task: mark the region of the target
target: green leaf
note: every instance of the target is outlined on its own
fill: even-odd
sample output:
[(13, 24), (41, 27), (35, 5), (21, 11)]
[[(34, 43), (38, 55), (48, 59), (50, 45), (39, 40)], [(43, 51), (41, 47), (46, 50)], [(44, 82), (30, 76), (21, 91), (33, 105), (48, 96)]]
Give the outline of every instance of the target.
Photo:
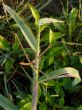
[(56, 19), (50, 18), (41, 18), (38, 22), (38, 23), (40, 26), (45, 24), (54, 23), (62, 23), (64, 22)]
[(5, 63), (6, 74), (7, 72), (8, 74), (11, 70), (13, 66), (14, 63), (15, 62), (10, 59), (7, 59)]
[(50, 45), (53, 45), (54, 43), (54, 32), (50, 29), (49, 37), (49, 41)]
[(56, 81), (55, 80), (51, 80), (49, 81), (44, 83), (44, 85), (51, 86), (56, 86)]
[(5, 97), (4, 96), (0, 94), (0, 106), (6, 110), (18, 110), (18, 108), (10, 101)]
[(48, 25), (49, 24), (45, 24), (41, 26), (40, 27), (40, 32), (42, 32)]
[(8, 50), (9, 48), (9, 43), (4, 37), (0, 35), (0, 48), (4, 50)]
[(58, 32), (54, 32), (50, 29), (49, 37), (49, 41), (50, 45), (52, 45), (56, 42), (55, 41), (63, 37), (64, 35), (65, 37), (65, 34)]
[(52, 24), (54, 25), (56, 29), (57, 29), (61, 32), (66, 33), (66, 28), (64, 23), (56, 23)]
[(55, 41), (63, 37), (64, 35), (65, 37), (65, 34), (58, 32), (54, 32), (54, 41)]
[(38, 99), (39, 99), (42, 93), (40, 86), (38, 88)]
[(47, 109), (46, 104), (45, 102), (42, 102), (39, 107), (39, 110), (46, 110)]
[(48, 54), (46, 55), (46, 59), (52, 57), (50, 56), (55, 56), (59, 54), (59, 52), (60, 54), (63, 49), (62, 45), (61, 48), (59, 45), (58, 47), (52, 48), (51, 47), (48, 51)]
[(72, 83), (72, 86), (74, 86), (81, 82), (81, 78), (75, 78)]
[(31, 102), (29, 102), (27, 103), (20, 108), (20, 110), (32, 110), (32, 109), (31, 105), (32, 106)]
[(29, 96), (25, 98), (20, 101), (18, 105), (20, 109), (21, 110), (31, 110), (32, 106), (31, 101), (31, 96)]
[(77, 8), (73, 8), (70, 13), (69, 16), (69, 23), (70, 27), (75, 25), (76, 19), (78, 13), (78, 9)]
[(49, 59), (48, 64), (49, 66), (55, 62), (53, 62), (54, 60), (54, 56), (51, 56)]
[(40, 62), (40, 66), (39, 64), (40, 69), (41, 69), (45, 68), (44, 64), (45, 62), (45, 58), (46, 60), (45, 56), (42, 56)]
[(9, 6), (5, 5), (4, 4), (4, 9), (8, 10), (7, 11), (15, 21), (23, 34), (26, 40), (30, 46), (35, 52), (37, 48), (37, 41), (31, 30), (25, 23), (15, 12), (15, 11), (12, 10)]
[(68, 23), (69, 27), (69, 35), (71, 36), (73, 30), (76, 26), (76, 20), (78, 12), (78, 9), (77, 8), (73, 8), (70, 13), (69, 16), (69, 25)]
[(26, 97), (20, 101), (18, 105), (20, 107), (21, 107), (26, 104), (26, 103), (31, 101), (29, 97)]
[[(46, 81), (54, 79), (57, 79), (67, 77), (73, 77), (80, 80), (78, 81), (81, 81), (81, 79), (79, 75), (79, 73), (76, 69), (69, 67), (65, 67), (67, 68), (64, 68), (57, 70), (51, 72), (44, 75), (39, 78), (39, 81), (40, 83)], [(78, 83), (77, 81), (76, 85)]]
[(31, 54), (34, 55), (34, 51), (30, 48), (24, 48), (24, 49), (27, 54)]
[(63, 106), (65, 102), (64, 101), (64, 97), (61, 97), (59, 102), (60, 103), (58, 104)]
[(79, 56), (80, 63), (82, 64), (82, 56)]
[(14, 49), (12, 50), (18, 50), (19, 46), (19, 42), (17, 37), (18, 37), (16, 33), (15, 36), (15, 41), (12, 48)]
[(35, 22), (38, 23), (39, 18), (40, 20), (40, 16), (38, 12), (38, 11), (33, 5), (29, 4), (30, 9), (34, 18), (35, 18)]

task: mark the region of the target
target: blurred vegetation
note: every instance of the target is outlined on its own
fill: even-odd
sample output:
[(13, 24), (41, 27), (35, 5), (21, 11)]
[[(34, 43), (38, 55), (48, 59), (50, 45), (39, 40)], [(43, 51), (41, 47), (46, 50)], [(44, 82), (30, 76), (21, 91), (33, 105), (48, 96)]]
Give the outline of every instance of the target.
[[(38, 80), (39, 84), (38, 91), (38, 101), (37, 110), (42, 110), (40, 109), (47, 110), (82, 110), (82, 84), (78, 77), (79, 74), (81, 79), (82, 75), (82, 1), (80, 0), (3, 0), (1, 1), (0, 2), (0, 106), (1, 106), (0, 110), (3, 110), (3, 108), (6, 110), (31, 110), (32, 102), (33, 98), (32, 94), (33, 94), (32, 88), (33, 90), (33, 83), (34, 79), (33, 68), (32, 66), (35, 66), (37, 59), (39, 59), (39, 71), (38, 69), (39, 76)], [(38, 34), (38, 26), (40, 26), (40, 39), (39, 46), (40, 50), (39, 56), (36, 56), (36, 41)], [(4, 4), (8, 5), (12, 9), (13, 9), (15, 13), (19, 17), (16, 19), (15, 17), (8, 9), (3, 7)], [(27, 31), (26, 28), (26, 24), (27, 26)], [(32, 30), (33, 34), (31, 32)], [(37, 72), (37, 67), (36, 70)], [(71, 69), (73, 68), (74, 70)], [(54, 79), (56, 80), (51, 80)]]

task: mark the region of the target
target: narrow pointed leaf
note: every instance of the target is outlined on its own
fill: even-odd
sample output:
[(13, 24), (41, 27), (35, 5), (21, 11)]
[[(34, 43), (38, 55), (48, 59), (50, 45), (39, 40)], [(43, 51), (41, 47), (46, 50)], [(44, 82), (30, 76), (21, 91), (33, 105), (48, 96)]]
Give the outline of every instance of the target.
[(40, 16), (37, 9), (33, 6), (30, 4), (29, 5), (30, 9), (34, 18), (35, 18), (35, 22), (37, 23), (40, 18)]
[(50, 45), (53, 45), (54, 43), (54, 32), (50, 29), (49, 37), (49, 41)]
[(53, 45), (55, 42), (57, 40), (66, 35), (59, 32), (54, 32), (50, 29), (49, 37), (49, 41), (50, 45)]
[(5, 97), (4, 96), (0, 94), (0, 106), (6, 110), (18, 110), (18, 108)]
[(17, 38), (18, 37), (16, 33), (14, 37), (15, 37), (15, 40), (13, 46), (12, 45), (13, 50), (17, 51), (19, 47), (19, 42)]
[(75, 85), (81, 81), (81, 79), (79, 75), (79, 73), (76, 69), (69, 67), (65, 67), (67, 68), (64, 68), (57, 70), (51, 72), (44, 75), (39, 78), (39, 82), (42, 82), (54, 79), (57, 79), (65, 77), (73, 77), (79, 80), (79, 81), (74, 84)]
[(78, 13), (78, 9), (77, 8), (73, 8), (70, 13), (69, 16), (69, 23), (70, 27), (73, 27), (75, 25), (76, 19)]
[(46, 24), (58, 22), (56, 23), (63, 23), (65, 21), (56, 20), (58, 19), (48, 18), (41, 18), (38, 23), (40, 26)]
[[(69, 20), (68, 18), (69, 22), (68, 21), (69, 25), (68, 23), (69, 27), (69, 36), (71, 37), (74, 30), (77, 26), (76, 27), (76, 23), (77, 25), (76, 20), (78, 12), (78, 9), (77, 8), (73, 8), (69, 14)], [(70, 39), (71, 41), (71, 38)]]
[(30, 46), (34, 51), (36, 51), (37, 45), (37, 41), (31, 30), (20, 17), (16, 14), (14, 10), (12, 10), (9, 6), (5, 5), (4, 4), (4, 9), (8, 10), (7, 11), (15, 21), (23, 34), (26, 40)]

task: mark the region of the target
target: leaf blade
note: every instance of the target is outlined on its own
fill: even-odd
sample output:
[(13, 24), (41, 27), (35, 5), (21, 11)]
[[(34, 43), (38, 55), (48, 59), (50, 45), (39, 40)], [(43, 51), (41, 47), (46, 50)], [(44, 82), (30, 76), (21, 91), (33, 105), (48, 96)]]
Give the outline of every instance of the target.
[(0, 94), (0, 106), (6, 110), (18, 110), (18, 108), (7, 99), (7, 98)]
[(36, 23), (37, 23), (40, 18), (40, 16), (37, 9), (33, 6), (34, 5), (29, 4), (30, 9), (34, 18)]
[(15, 39), (14, 43), (12, 47), (14, 51), (17, 51), (19, 49), (19, 45), (20, 45), (18, 40), (17, 37), (18, 37), (16, 33), (14, 37), (16, 37), (13, 39)]
[(31, 30), (25, 23), (14, 11), (15, 10), (12, 10), (9, 6), (5, 5), (4, 4), (4, 9), (8, 10), (7, 11), (15, 21), (23, 34), (25, 38), (25, 39), (33, 50), (36, 51), (37, 45), (37, 41)]
[(58, 19), (48, 18), (41, 18), (38, 22), (38, 23), (40, 26), (45, 24), (54, 23), (63, 23), (65, 21), (56, 20)]
[(9, 48), (9, 43), (4, 37), (0, 35), (0, 48), (4, 50), (8, 50)]
[(39, 78), (39, 83), (50, 80), (55, 79), (57, 79), (65, 77), (72, 77), (80, 80), (78, 82), (73, 85), (75, 85), (81, 81), (81, 79), (79, 75), (79, 72), (75, 69), (70, 67), (66, 67), (66, 68), (59, 69), (51, 72), (44, 75)]
[(76, 19), (78, 13), (78, 9), (77, 8), (73, 8), (70, 13), (69, 16), (69, 24), (71, 28), (75, 25)]

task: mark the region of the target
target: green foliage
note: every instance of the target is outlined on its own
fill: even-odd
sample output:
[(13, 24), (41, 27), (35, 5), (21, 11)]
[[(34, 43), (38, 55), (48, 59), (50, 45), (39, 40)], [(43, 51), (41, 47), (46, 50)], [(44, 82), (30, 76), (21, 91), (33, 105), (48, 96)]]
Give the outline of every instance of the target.
[(35, 24), (38, 25), (38, 21), (40, 18), (40, 16), (37, 9), (30, 4), (29, 5), (29, 6), (31, 10), (32, 14), (35, 19)]
[(15, 62), (9, 59), (8, 58), (5, 62), (5, 69), (6, 73), (10, 73), (11, 70), (13, 66), (14, 63)]
[(4, 7), (9, 13), (16, 22), (18, 25), (18, 26), (21, 30), (27, 42), (31, 47), (35, 52), (37, 47), (37, 43), (36, 39), (31, 30), (24, 22), (11, 8), (6, 5), (4, 5)]
[[(80, 85), (81, 79), (79, 73), (82, 67), (81, 56), (82, 47), (81, 42), (81, 24), (80, 26), (81, 21), (78, 17), (78, 11), (80, 11), (76, 8), (72, 8), (70, 12), (68, 9), (64, 10), (63, 11), (64, 16), (62, 17), (44, 17), (40, 18), (40, 16), (38, 11), (31, 3), (30, 5), (27, 1), (26, 7), (30, 8), (32, 15), (35, 20), (33, 24), (32, 19), (28, 21), (29, 23), (27, 24), (27, 19), (24, 21), (19, 15), (20, 11), (15, 12), (15, 11), (5, 4), (4, 7), (7, 12), (6, 13), (6, 17), (8, 12), (11, 15), (5, 19), (10, 23), (5, 26), (5, 21), (3, 21), (1, 26), (0, 28), (2, 31), (7, 30), (5, 33), (0, 35), (0, 58), (1, 72), (2, 70), (1, 75), (2, 75), (0, 81), (1, 81), (1, 85), (3, 84), (4, 86), (2, 92), (6, 93), (7, 98), (1, 95), (0, 96), (0, 102), (1, 100), (0, 106), (5, 109), (11, 110), (15, 110), (19, 108), (19, 110), (36, 110), (36, 108), (39, 110), (43, 109), (44, 110), (75, 110), (75, 109), (79, 110), (82, 108), (79, 101), (78, 102), (78, 103), (73, 105), (73, 101), (75, 100), (70, 97), (78, 94), (79, 97), (78, 91), (82, 90), (82, 86)], [(13, 100), (18, 107), (17, 107), (10, 101), (6, 98)], [(6, 35), (12, 37), (10, 42), (8, 38), (6, 38), (5, 39)], [(16, 23), (16, 25), (13, 21), (13, 18)], [(25, 39), (22, 38), (23, 35)], [(1, 87), (0, 89), (2, 89), (2, 85)], [(27, 10), (28, 14), (29, 15), (29, 13)], [(27, 17), (30, 18), (29, 16)]]
[(13, 104), (12, 103), (11, 101), (10, 101), (2, 95), (0, 93), (0, 106), (4, 108), (6, 110), (18, 110), (18, 108)]
[(46, 110), (46, 103), (44, 102), (40, 104), (39, 109), (40, 110), (43, 108), (43, 110)]
[(76, 26), (76, 20), (78, 12), (78, 10), (79, 9), (73, 8), (70, 13), (69, 16), (69, 23), (68, 21), (69, 29), (69, 35), (70, 37), (73, 31)]
[(19, 43), (16, 33), (15, 35), (15, 41), (12, 47), (14, 49), (12, 50), (16, 50), (15, 51), (19, 49)]
[(73, 8), (70, 13), (69, 16), (69, 24), (71, 28), (73, 26), (74, 27), (76, 20), (77, 15), (78, 13), (78, 9), (77, 8)]
[(51, 18), (41, 18), (38, 23), (40, 26), (43, 25), (53, 23), (63, 23), (63, 21)]
[(4, 37), (0, 35), (0, 48), (4, 50), (8, 50), (9, 48), (9, 43)]
[(81, 81), (78, 71), (73, 68), (67, 67), (69, 68), (65, 68), (57, 70), (51, 72), (46, 74), (39, 78), (39, 82), (41, 83), (41, 82), (50, 80), (55, 79), (61, 78), (64, 77), (77, 77), (75, 78), (79, 80), (75, 80), (76, 82), (72, 84), (75, 85), (79, 82)]
[(50, 45), (54, 45), (55, 41), (56, 41), (66, 35), (62, 34), (64, 33), (57, 32), (53, 32), (50, 28), (49, 40)]
[(20, 109), (18, 110), (27, 110), (25, 109), (30, 110), (31, 110), (32, 106), (31, 101), (31, 97), (29, 96), (25, 98), (20, 101), (18, 105)]

